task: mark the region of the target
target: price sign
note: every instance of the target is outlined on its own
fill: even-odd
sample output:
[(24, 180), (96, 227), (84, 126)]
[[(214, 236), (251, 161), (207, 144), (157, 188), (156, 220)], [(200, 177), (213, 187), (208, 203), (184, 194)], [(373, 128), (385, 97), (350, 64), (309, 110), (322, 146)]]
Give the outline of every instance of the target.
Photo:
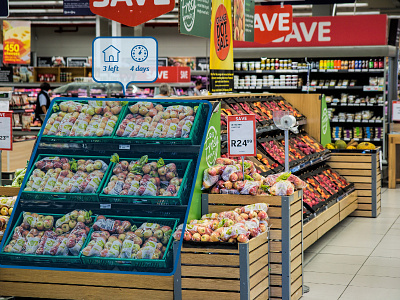
[(0, 151), (3, 150), (12, 150), (12, 112), (0, 112)]
[(228, 116), (228, 127), (228, 156), (256, 156), (256, 124), (255, 115), (235, 115), (233, 116)]
[(400, 101), (393, 101), (392, 104), (393, 102), (392, 106), (393, 104), (392, 111), (392, 120), (395, 121), (400, 121)]

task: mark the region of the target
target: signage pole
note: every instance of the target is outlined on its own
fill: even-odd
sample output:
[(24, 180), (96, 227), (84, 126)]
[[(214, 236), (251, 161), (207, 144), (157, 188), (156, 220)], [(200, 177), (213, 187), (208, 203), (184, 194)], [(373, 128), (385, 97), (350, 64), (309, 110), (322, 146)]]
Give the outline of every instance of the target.
[(289, 132), (288, 130), (284, 130), (285, 144), (285, 172), (289, 172)]
[(242, 166), (243, 180), (245, 180), (244, 176), (245, 176), (244, 168), (245, 170), (244, 165), (244, 156), (241, 156), (242, 162)]

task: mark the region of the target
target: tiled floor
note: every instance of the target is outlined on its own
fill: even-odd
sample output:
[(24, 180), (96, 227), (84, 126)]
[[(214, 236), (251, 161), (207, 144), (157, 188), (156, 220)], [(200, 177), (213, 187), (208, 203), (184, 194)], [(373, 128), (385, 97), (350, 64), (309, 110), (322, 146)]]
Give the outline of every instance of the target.
[(310, 291), (303, 296), (303, 300), (359, 300), (400, 300), (400, 189), (390, 190), (384, 188), (382, 196), (382, 212), (378, 218), (357, 218), (349, 217), (339, 224), (308, 249), (305, 252), (304, 284), (310, 287)]

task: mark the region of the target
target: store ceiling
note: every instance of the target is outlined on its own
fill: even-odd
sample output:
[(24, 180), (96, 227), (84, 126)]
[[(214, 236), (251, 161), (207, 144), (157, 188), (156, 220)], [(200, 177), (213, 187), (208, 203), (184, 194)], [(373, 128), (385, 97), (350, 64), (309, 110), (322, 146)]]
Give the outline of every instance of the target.
[[(41, 25), (42, 24), (65, 25), (71, 24), (75, 25), (80, 24), (84, 24), (95, 25), (95, 16), (63, 16), (63, 0), (9, 0), (10, 10), (10, 19), (21, 19), (32, 20), (33, 24)], [(358, 14), (387, 14), (392, 18), (400, 18), (400, 0), (362, 0), (355, 3), (343, 4), (337, 4), (336, 11), (336, 15), (347, 15), (355, 13)], [(163, 25), (167, 24), (174, 25), (178, 24), (178, 9), (176, 8), (171, 12), (146, 23), (151, 26), (158, 25)], [(312, 16), (312, 5), (295, 5), (294, 8), (294, 16)], [(257, 5), (266, 0), (256, 0)], [(176, 1), (178, 6), (178, 0)]]

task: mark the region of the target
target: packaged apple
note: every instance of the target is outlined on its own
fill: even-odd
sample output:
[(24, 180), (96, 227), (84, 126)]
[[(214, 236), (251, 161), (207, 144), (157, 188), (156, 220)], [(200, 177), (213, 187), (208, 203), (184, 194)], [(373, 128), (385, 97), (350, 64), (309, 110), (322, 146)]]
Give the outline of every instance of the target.
[[(77, 222), (88, 224), (92, 222), (92, 213), (91, 211), (81, 210), (75, 210), (71, 212), (66, 214), (55, 222), (55, 227), (58, 228), (62, 228), (63, 232), (67, 232), (71, 229), (73, 229), (77, 226)], [(69, 226), (64, 226), (67, 225)]]
[(35, 254), (37, 249), (38, 249), (41, 238), (37, 236), (28, 236), (26, 237), (25, 250), (25, 254)]
[(287, 180), (283, 180), (275, 183), (269, 190), (269, 191), (272, 195), (279, 196), (286, 196), (293, 195), (295, 189), (293, 184)]

